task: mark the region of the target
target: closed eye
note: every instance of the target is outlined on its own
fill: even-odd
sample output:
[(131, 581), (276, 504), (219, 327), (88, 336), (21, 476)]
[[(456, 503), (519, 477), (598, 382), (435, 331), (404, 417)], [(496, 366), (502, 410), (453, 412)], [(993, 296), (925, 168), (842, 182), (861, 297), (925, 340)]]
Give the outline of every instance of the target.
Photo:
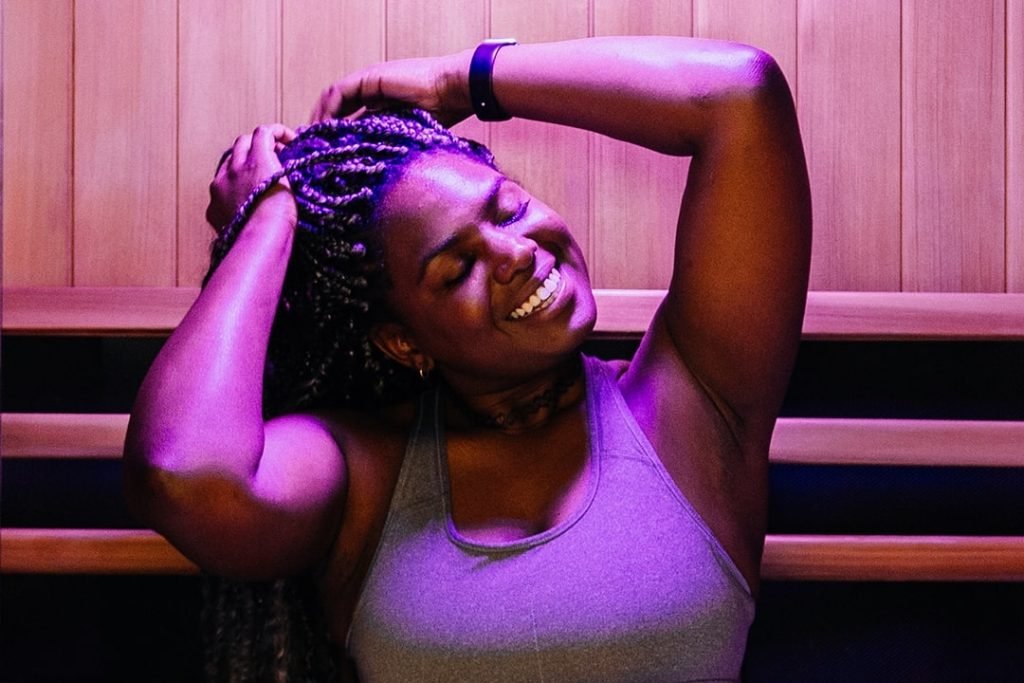
[(448, 288), (454, 288), (467, 279), (472, 271), (476, 259), (473, 257), (467, 257), (460, 259), (460, 266), (459, 270), (454, 277), (450, 278), (445, 281), (445, 286)]
[(506, 227), (515, 223), (522, 219), (525, 215), (529, 206), (529, 199), (519, 205), (515, 213), (498, 223), (498, 227)]

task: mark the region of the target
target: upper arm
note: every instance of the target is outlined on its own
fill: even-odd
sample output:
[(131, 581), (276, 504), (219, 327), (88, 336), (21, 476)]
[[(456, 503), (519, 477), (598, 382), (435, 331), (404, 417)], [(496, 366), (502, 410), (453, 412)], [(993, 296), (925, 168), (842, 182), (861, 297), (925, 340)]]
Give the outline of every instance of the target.
[(632, 372), (656, 367), (659, 354), (676, 354), (723, 413), (739, 440), (766, 445), (787, 384), (799, 339), (806, 295), (811, 235), (810, 197), (803, 151), (791, 96), (780, 71), (770, 57), (761, 52), (751, 67), (751, 87), (732, 92), (720, 108), (709, 131), (695, 148), (676, 232), (673, 272), (667, 296), (654, 321), (668, 333), (651, 337), (633, 361)]
[(205, 571), (245, 579), (267, 579), (302, 572), (324, 557), (339, 532), (347, 482), (344, 457), (328, 426), (315, 416), (299, 414), (274, 418), (265, 424), (263, 452), (256, 470), (243, 479), (223, 471), (177, 473), (165, 470), (145, 472), (143, 485), (128, 486), (146, 520)]

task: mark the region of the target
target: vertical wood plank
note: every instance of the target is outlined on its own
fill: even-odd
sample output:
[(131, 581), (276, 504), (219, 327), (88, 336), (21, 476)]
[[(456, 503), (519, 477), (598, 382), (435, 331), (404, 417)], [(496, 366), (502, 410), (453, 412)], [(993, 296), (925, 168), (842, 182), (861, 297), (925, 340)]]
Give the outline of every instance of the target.
[(1007, 290), (1013, 292), (1024, 292), (1024, 0), (1008, 0), (1007, 17), (1008, 56), (1007, 61), (1007, 142), (1006, 146), (1007, 162)]
[(319, 0), (286, 0), (283, 4), (283, 117), (286, 123), (293, 126), (306, 123), (316, 100), (325, 87), (345, 74), (383, 60), (385, 56), (385, 0), (337, 0), (330, 2)]
[(72, 76), (73, 11), (71, 0), (5, 0), (2, 6), (3, 39), (3, 282), (5, 286), (59, 286), (71, 284), (72, 162), (71, 90)]
[(1005, 6), (1003, 0), (980, 0), (968, 4), (957, 0), (905, 0), (903, 18), (903, 226), (903, 289), (910, 291), (1003, 291), (1005, 287), (1005, 128), (1004, 112)]
[(176, 3), (159, 0), (106, 0), (75, 3), (74, 174), (74, 284), (82, 286), (171, 286), (175, 285), (176, 163)]
[[(593, 263), (592, 239), (589, 233), (590, 205), (589, 132), (533, 121), (514, 119), (493, 126), (491, 130), (491, 146), (502, 169), (522, 183), (564, 218), (588, 260)], [(491, 35), (516, 37), (521, 43), (553, 41), (586, 37), (589, 32), (589, 9), (587, 0), (567, 0), (557, 3), (550, 3), (543, 0), (491, 0)]]
[(900, 5), (889, 0), (859, 0), (838, 3), (830, 0), (800, 0), (798, 20), (798, 69), (800, 77), (798, 108), (811, 179), (815, 225), (811, 272), (811, 288), (821, 290), (896, 291), (900, 290)]
[[(382, 0), (387, 3), (386, 56), (388, 60), (416, 57), (438, 56), (463, 50), (474, 46), (487, 36), (487, 0), (386, 0)], [(487, 143), (489, 139), (486, 125), (472, 117), (452, 128), (457, 134)]]
[(229, 0), (213, 3), (203, 0), (179, 0), (179, 36), (178, 179), (177, 282), (179, 286), (198, 286), (209, 262), (209, 244), (215, 234), (203, 216), (209, 200), (208, 186), (220, 155), (239, 134), (251, 131), (257, 124), (279, 121), (278, 101), (279, 93), (278, 44), (280, 11), (279, 0)]
[[(591, 277), (595, 286), (610, 288), (667, 288), (671, 274), (675, 230), (689, 159), (671, 157), (596, 134), (592, 138), (593, 152), (592, 233)], [(651, 35), (656, 34), (691, 35), (692, 6), (690, 2), (677, 0), (647, 0), (643, 2), (625, 3), (618, 0), (593, 0), (593, 35)]]
[(741, 42), (753, 45), (770, 53), (781, 67), (795, 95), (798, 88), (796, 27), (797, 23), (796, 0), (694, 0), (693, 16), (695, 36)]

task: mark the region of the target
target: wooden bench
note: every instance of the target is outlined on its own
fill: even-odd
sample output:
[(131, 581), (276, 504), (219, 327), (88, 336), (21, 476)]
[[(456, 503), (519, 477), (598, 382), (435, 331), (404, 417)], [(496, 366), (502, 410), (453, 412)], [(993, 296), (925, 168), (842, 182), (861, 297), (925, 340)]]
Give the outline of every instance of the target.
[[(773, 534), (767, 537), (762, 574), (767, 580), (879, 581), (1024, 581), (1024, 536), (863, 535)], [(1024, 467), (1024, 421), (783, 418), (777, 425), (770, 456), (774, 464)], [(813, 292), (809, 298), (803, 338), (811, 340), (1024, 340), (1024, 295), (841, 293)], [(35, 289), (5, 290), (3, 332), (20, 335), (168, 335), (195, 297), (195, 289)], [(144, 529), (0, 529), (3, 574), (191, 574), (198, 570), (158, 535)], [(4, 458), (119, 458), (128, 415), (3, 413), (0, 449)], [(655, 291), (602, 290), (597, 293), (600, 313), (596, 338), (636, 337), (646, 326), (663, 293)]]

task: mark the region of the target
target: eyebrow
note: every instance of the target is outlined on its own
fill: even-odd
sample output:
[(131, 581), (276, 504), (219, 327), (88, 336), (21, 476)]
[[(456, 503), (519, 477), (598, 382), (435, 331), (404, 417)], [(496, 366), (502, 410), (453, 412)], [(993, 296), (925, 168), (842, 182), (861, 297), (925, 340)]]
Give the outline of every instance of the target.
[[(427, 268), (432, 260), (449, 249), (462, 238), (459, 232), (454, 232), (429, 250), (420, 261), (417, 282), (422, 282), (426, 274)], [(504, 183), (510, 181), (509, 176), (499, 175), (491, 185), (484, 200), (481, 204), (480, 215), (483, 216), (494, 203), (499, 192)]]

